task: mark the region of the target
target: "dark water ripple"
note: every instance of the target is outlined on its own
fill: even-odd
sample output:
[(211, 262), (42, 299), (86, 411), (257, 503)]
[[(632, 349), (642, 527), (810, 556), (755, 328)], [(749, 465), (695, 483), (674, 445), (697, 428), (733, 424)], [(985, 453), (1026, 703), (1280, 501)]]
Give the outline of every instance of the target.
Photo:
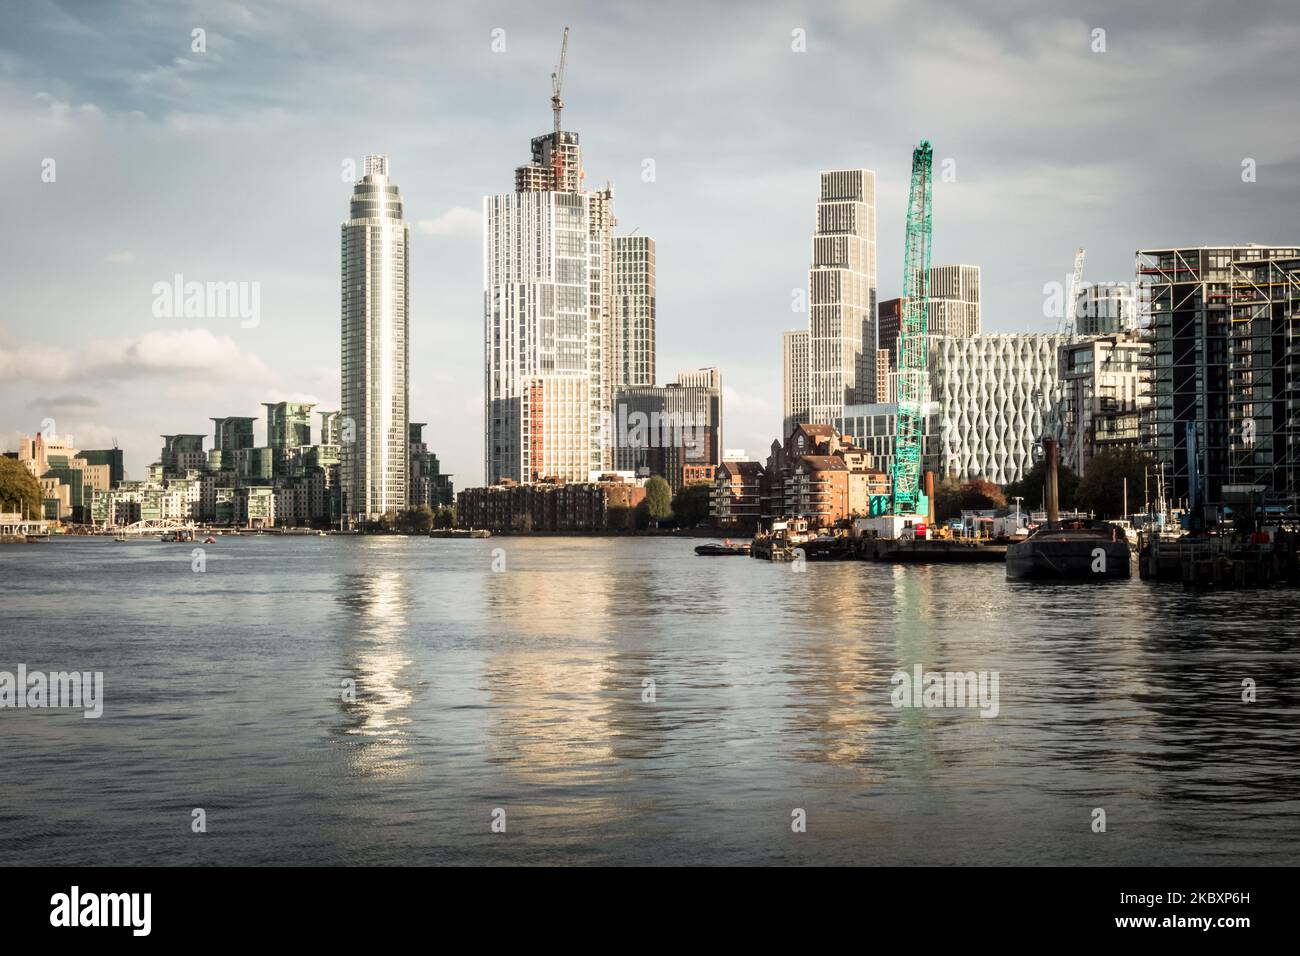
[[(810, 565), (805, 573), (746, 559), (695, 559), (688, 541), (342, 539), (226, 538), (207, 548), (207, 572), (192, 573), (188, 546), (95, 539), (0, 550), (0, 670), (104, 670), (105, 717), (86, 721), (77, 712), (0, 710), (0, 863), (958, 863), (1300, 863), (1300, 710), (1300, 594), (1193, 595), (1141, 583), (1047, 588), (1005, 583), (1001, 567), (893, 568), (867, 564)], [(894, 709), (890, 676), (919, 662), (929, 670), (1000, 672), (1000, 715), (982, 720), (972, 710)], [(190, 833), (192, 808), (206, 810), (208, 833)], [(1090, 832), (1093, 808), (1106, 809), (1107, 833)], [(807, 811), (807, 833), (791, 833), (792, 809)], [(1241, 702), (1242, 679), (1257, 681), (1257, 702)], [(507, 833), (490, 832), (496, 807), (507, 811)], [(356, 680), (356, 702), (340, 699), (345, 679)], [(492, 572), (495, 548), (505, 549), (506, 571)], [(654, 680), (655, 702), (643, 702), (644, 680)]]

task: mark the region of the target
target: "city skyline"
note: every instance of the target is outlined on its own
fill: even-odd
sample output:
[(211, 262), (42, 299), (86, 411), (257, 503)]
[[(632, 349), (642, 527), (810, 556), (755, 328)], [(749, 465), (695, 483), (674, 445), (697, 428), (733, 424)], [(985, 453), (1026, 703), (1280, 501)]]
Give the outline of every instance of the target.
[[(359, 145), (386, 151), (399, 165), (412, 228), (412, 418), (428, 421), (427, 439), (457, 475), (482, 474), (479, 199), (504, 189), (521, 140), (543, 129), (560, 23), (554, 16), (444, 13), (424, 23), (412, 7), (363, 22), (335, 9), (293, 42), (328, 53), (314, 68), (257, 59), (289, 33), (273, 14), (176, 10), (116, 23), (110, 9), (76, 11), (43, 4), (0, 45), (0, 106), (15, 146), (3, 158), (5, 198), (16, 226), (3, 240), (11, 310), (0, 344), (0, 431), (8, 448), (50, 418), (85, 447), (107, 447), (117, 436), (133, 478), (154, 458), (160, 434), (206, 431), (211, 415), (254, 415), (267, 398), (337, 406), (337, 227), (347, 159), (360, 166)], [(1291, 23), (1252, 27), (1211, 8), (1173, 28), (1111, 4), (1079, 17), (1010, 10), (1000, 20), (938, 5), (969, 53), (940, 37), (929, 57), (949, 60), (912, 110), (900, 111), (897, 53), (883, 49), (870, 97), (802, 105), (785, 129), (758, 130), (752, 111), (771, 115), (857, 62), (851, 45), (899, 24), (897, 10), (863, 14), (847, 6), (812, 13), (770, 6), (728, 19), (701, 10), (696, 29), (674, 37), (694, 64), (707, 49), (747, 68), (729, 77), (708, 70), (712, 107), (690, 102), (702, 76), (686, 67), (651, 84), (612, 64), (663, 63), (664, 27), (620, 31), (593, 12), (565, 14), (573, 29), (565, 124), (582, 132), (600, 181), (615, 180), (623, 229), (642, 227), (658, 241), (658, 364), (665, 369), (721, 365), (727, 383), (728, 443), (759, 453), (781, 419), (780, 333), (807, 318), (791, 311), (791, 291), (805, 286), (810, 212), (819, 168), (865, 167), (878, 172), (879, 298), (899, 295), (907, 151), (921, 134), (936, 141), (936, 160), (954, 160), (955, 182), (936, 182), (936, 261), (980, 264), (985, 331), (1051, 331), (1055, 321), (1042, 316), (1042, 284), (1066, 279), (1073, 248), (1089, 247), (1089, 279), (1130, 280), (1135, 249), (1176, 245), (1287, 241), (1283, 197), (1296, 180), (1296, 133), (1250, 117), (1275, 113), (1296, 69), (1280, 54), (1295, 37)], [(150, 311), (153, 285), (178, 275), (204, 282), (261, 283), (261, 321), (160, 319)], [(393, 101), (377, 105), (332, 83), (312, 84), (335, 56), (378, 36), (396, 44), (393, 60), (357, 69), (395, 82)], [(1199, 100), (1198, 117), (1175, 117), (1160, 138), (1150, 134), (1129, 92), (1160, 75)], [(1248, 142), (1193, 150), (1195, 130), (1233, 116), (1252, 131)], [(1008, 120), (989, 130), (966, 114), (995, 101), (1032, 109), (1033, 123)], [(1225, 41), (1250, 51), (1211, 77), (1192, 67)], [(429, 97), (417, 70), (435, 71), (440, 91), (472, 86), (471, 95)], [(90, 36), (116, 36), (125, 61), (107, 61)], [(1230, 93), (1234, 74), (1259, 91), (1246, 103)], [(414, 67), (413, 54), (446, 48), (446, 61)], [(1002, 57), (996, 74), (979, 69), (979, 50)], [(985, 244), (985, 233), (1024, 236), (1024, 243)], [(1089, 49), (1094, 28), (1107, 29), (1106, 53)], [(833, 107), (866, 108), (859, 126)], [(46, 158), (58, 163), (54, 182), (41, 182)], [(1257, 163), (1257, 181), (1242, 182), (1246, 158)], [(194, 53), (191, 33), (202, 27), (207, 49)], [(496, 29), (504, 30), (504, 52), (491, 52)], [(806, 33), (804, 52), (794, 51), (796, 29)], [(965, 78), (958, 97), (943, 79)], [(745, 258), (709, 253), (740, 246)]]

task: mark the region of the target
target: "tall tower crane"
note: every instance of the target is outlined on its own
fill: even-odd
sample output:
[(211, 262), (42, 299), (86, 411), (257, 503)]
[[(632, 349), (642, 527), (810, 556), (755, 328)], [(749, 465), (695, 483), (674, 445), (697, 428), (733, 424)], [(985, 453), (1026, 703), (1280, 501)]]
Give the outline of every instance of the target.
[(565, 26), (557, 69), (551, 75), (552, 94), (551, 100), (554, 122), (554, 133), (551, 146), (551, 166), (555, 190), (565, 188), (565, 162), (561, 142), (561, 113), (563, 106), (561, 95), (562, 87), (567, 60), (567, 46), (569, 35), (569, 27)]
[(551, 101), (554, 119), (555, 146), (559, 146), (559, 135), (561, 131), (561, 113), (563, 106), (561, 91), (567, 60), (567, 46), (569, 35), (569, 28), (567, 25), (564, 30), (561, 51), (556, 71), (551, 74), (552, 88)]
[(895, 515), (917, 514), (919, 501), (925, 409), (927, 396), (928, 308), (932, 236), (932, 144), (923, 139), (913, 151), (911, 181), (907, 216), (903, 298), (898, 345), (898, 370), (896, 434), (892, 482), (892, 510)]
[(1081, 247), (1076, 250), (1073, 274), (1064, 305), (1061, 321), (1058, 325), (1058, 334), (1072, 335), (1076, 331), (1077, 309), (1077, 297), (1082, 287), (1082, 277), (1085, 258), (1085, 249)]

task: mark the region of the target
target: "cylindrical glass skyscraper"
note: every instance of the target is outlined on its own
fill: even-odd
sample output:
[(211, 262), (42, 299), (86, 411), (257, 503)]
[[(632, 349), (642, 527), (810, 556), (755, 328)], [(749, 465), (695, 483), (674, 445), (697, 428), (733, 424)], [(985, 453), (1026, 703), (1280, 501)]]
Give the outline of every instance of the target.
[(340, 429), (341, 480), (344, 512), (352, 521), (377, 518), (408, 507), (408, 248), (409, 228), (403, 219), (399, 187), (389, 182), (387, 156), (366, 156), (362, 178), (353, 187), (349, 219), (342, 226), (341, 372), (342, 382)]

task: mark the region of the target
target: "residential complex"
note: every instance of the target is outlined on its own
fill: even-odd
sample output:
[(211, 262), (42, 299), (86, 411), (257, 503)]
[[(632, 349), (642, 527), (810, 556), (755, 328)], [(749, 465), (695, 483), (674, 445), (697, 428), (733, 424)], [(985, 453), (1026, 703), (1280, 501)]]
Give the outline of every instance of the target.
[(1060, 462), (1081, 476), (1094, 455), (1103, 448), (1121, 445), (1139, 446), (1139, 414), (1149, 403), (1149, 374), (1146, 368), (1146, 344), (1135, 334), (1093, 337), (1061, 346), (1058, 355), (1058, 376), (1060, 387)]
[[(344, 512), (352, 520), (374, 520), (404, 509), (408, 500), (408, 407), (409, 381), (408, 256), (409, 226), (404, 220), (399, 188), (389, 180), (387, 156), (371, 155), (365, 158), (363, 177), (353, 186), (348, 221), (342, 225), (342, 393), (341, 416), (354, 430), (354, 439), (342, 445), (341, 477)], [(301, 417), (285, 418), (283, 428), (302, 428)]]
[(562, 482), (540, 482), (524, 485), (508, 480), (490, 486), (465, 489), (457, 495), (457, 525), (462, 528), (501, 531), (620, 531), (634, 529), (637, 508), (645, 498), (644, 486), (617, 476), (608, 476), (599, 481), (570, 483)]
[(614, 443), (614, 466), (621, 471), (629, 471), (641, 476), (658, 475), (665, 478), (675, 491), (687, 481), (688, 465), (716, 465), (722, 461), (722, 402), (720, 374), (716, 368), (679, 373), (676, 382), (661, 387), (645, 386), (619, 388), (615, 393), (615, 407), (610, 429)]

